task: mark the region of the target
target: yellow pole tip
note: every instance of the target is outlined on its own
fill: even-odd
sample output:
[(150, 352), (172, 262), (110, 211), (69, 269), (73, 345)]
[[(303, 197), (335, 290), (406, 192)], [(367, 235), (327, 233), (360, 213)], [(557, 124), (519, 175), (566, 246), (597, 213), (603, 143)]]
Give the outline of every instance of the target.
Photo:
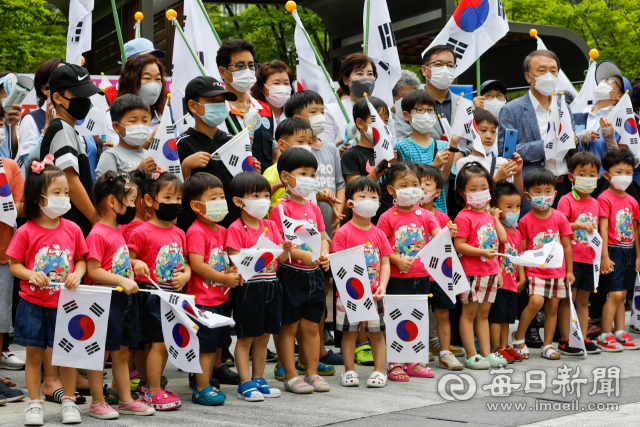
[(590, 58), (595, 60), (596, 59), (599, 57), (599, 51), (596, 49), (591, 49), (589, 52), (589, 54)]
[(431, 293), (429, 294), (428, 295), (429, 298), (433, 297), (433, 294)]
[(281, 204), (281, 199), (277, 199), (277, 204)]
[(464, 92), (461, 92), (460, 97), (464, 97)]
[(365, 92), (364, 94), (363, 92), (363, 96), (366, 97), (369, 95)]
[(529, 33), (531, 37), (536, 37), (538, 33), (539, 32), (535, 29), (531, 29)]
[(629, 92), (629, 90), (626, 90), (625, 93), (628, 94)]
[(564, 96), (564, 92), (559, 93), (562, 95), (560, 96)]
[(198, 325), (194, 325), (194, 329), (197, 330), (199, 329), (199, 326)]
[(448, 225), (451, 225), (452, 223), (452, 221), (450, 221), (449, 220)]
[(544, 267), (545, 264), (543, 263), (542, 262), (541, 267)]
[(366, 245), (371, 245), (371, 243), (370, 242), (366, 242)]
[(297, 7), (297, 6), (296, 2), (292, 1), (288, 1), (285, 6), (287, 11), (292, 12), (296, 11)]
[(166, 13), (166, 18), (170, 20), (176, 19), (177, 17), (177, 12), (173, 9), (168, 9)]
[(105, 76), (104, 72), (101, 72), (101, 75), (104, 76)]
[(553, 94), (555, 97), (557, 93), (556, 92), (555, 90), (553, 93)]
[(85, 62), (85, 59), (83, 55), (81, 58), (81, 66), (84, 66)]
[(594, 293), (597, 293), (599, 291), (596, 289), (595, 288)]
[(134, 17), (136, 21), (140, 21), (143, 20), (144, 16), (143, 13), (139, 12), (136, 12), (134, 16)]
[(441, 118), (441, 116), (442, 115), (438, 114), (438, 118)]
[(264, 229), (264, 233), (267, 233), (268, 229), (269, 231), (268, 227), (265, 227)]
[(251, 129), (251, 125), (247, 125), (247, 129)]
[(170, 98), (171, 96), (171, 95), (169, 92), (167, 95), (167, 98)]
[(116, 287), (116, 291), (121, 292), (123, 291), (123, 288), (122, 287), (118, 287), (117, 289)]
[(577, 320), (574, 318), (572, 318), (572, 322), (575, 322)]

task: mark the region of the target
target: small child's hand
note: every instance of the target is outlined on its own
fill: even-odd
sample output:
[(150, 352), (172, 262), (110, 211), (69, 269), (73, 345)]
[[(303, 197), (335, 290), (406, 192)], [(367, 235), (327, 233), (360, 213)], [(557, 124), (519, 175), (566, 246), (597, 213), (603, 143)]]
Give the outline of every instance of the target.
[(74, 289), (80, 284), (81, 278), (81, 277), (74, 272), (75, 273), (70, 273), (67, 277), (65, 283), (65, 287), (68, 289)]
[(517, 289), (517, 293), (518, 293), (522, 292), (525, 288), (526, 284), (526, 278), (523, 278), (518, 280)]
[(483, 250), (482, 251), (482, 256), (483, 256), (488, 259), (492, 259), (498, 256), (496, 251), (492, 249), (485, 249)]
[(318, 261), (320, 262), (320, 264), (325, 271), (328, 271), (330, 267), (330, 262), (328, 258), (327, 257), (328, 253), (326, 252), (322, 252), (320, 257)]
[(49, 282), (48, 278), (44, 272), (40, 271), (36, 272), (33, 272), (29, 275), (28, 280), (34, 285), (41, 288), (48, 286)]
[(640, 257), (637, 257), (636, 260), (636, 272), (640, 272)]
[(571, 288), (571, 285), (575, 282), (575, 278), (572, 272), (567, 272), (566, 275), (565, 282), (566, 282), (568, 287)]
[(283, 250), (284, 250), (289, 253), (293, 252), (295, 249), (295, 245), (291, 242), (289, 241), (285, 241), (282, 246)]
[(614, 269), (615, 263), (607, 256), (603, 256), (601, 262), (601, 274), (608, 274), (614, 271)]
[(185, 272), (177, 272), (175, 273), (174, 273), (172, 278), (170, 282), (173, 289), (177, 292), (181, 291), (188, 281), (190, 277), (190, 274)]
[(523, 160), (520, 155), (516, 152), (513, 155), (516, 166), (514, 170), (514, 174), (518, 174), (522, 172), (523, 162)]
[(452, 223), (448, 225), (450, 233), (451, 238), (455, 238), (457, 234), (457, 225)]
[(612, 126), (610, 121), (608, 119), (604, 118), (600, 118), (600, 127), (604, 129), (604, 128), (608, 128)]
[(120, 284), (120, 285), (126, 294), (128, 295), (132, 293), (136, 293), (140, 290), (137, 284), (134, 280), (123, 278), (123, 279)]
[(379, 286), (373, 295), (374, 300), (381, 300), (386, 294), (386, 288), (381, 286)]
[(590, 221), (589, 222), (581, 223), (583, 231), (584, 230), (591, 235), (595, 229), (595, 223), (594, 223)]
[(242, 280), (240, 275), (237, 274), (237, 269), (234, 265), (234, 267), (236, 270), (232, 272), (231, 269), (225, 274), (223, 284), (228, 287), (230, 288), (234, 288), (240, 285)]
[(504, 283), (504, 280), (502, 274), (498, 274), (498, 289), (501, 289)]
[(131, 260), (131, 264), (133, 268), (135, 277), (148, 277), (150, 276), (150, 272), (148, 267), (146, 263), (140, 260), (136, 259), (135, 260)]
[(498, 220), (499, 222), (500, 215), (502, 212), (499, 208), (495, 207), (494, 206), (491, 210), (491, 214), (497, 222)]
[(495, 182), (505, 181), (513, 175), (516, 165), (514, 161), (510, 161), (502, 164), (495, 173), (494, 178)]
[(415, 259), (414, 257), (407, 257), (405, 258), (401, 258), (398, 262), (397, 266), (401, 273), (405, 274), (409, 272)]

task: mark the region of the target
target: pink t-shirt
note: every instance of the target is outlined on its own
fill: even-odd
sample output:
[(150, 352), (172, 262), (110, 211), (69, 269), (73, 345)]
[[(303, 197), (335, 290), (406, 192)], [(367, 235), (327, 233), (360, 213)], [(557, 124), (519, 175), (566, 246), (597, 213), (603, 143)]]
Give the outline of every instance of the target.
[[(87, 253), (87, 247), (81, 229), (74, 223), (61, 217), (59, 227), (52, 229), (47, 229), (37, 224), (35, 220), (29, 221), (17, 230), (6, 252), (8, 256), (23, 263), (28, 270), (45, 272), (51, 282), (62, 284), (70, 273), (74, 271), (74, 260)], [(57, 308), (60, 286), (53, 286), (49, 288), (39, 288), (25, 280), (21, 280), (19, 293), (22, 298), (38, 306)]]
[[(537, 218), (532, 210), (528, 213), (519, 221), (518, 226), (522, 239), (527, 241), (527, 250), (538, 248), (547, 243), (554, 241), (562, 244), (561, 237), (568, 236), (572, 236), (573, 233), (570, 226), (569, 221), (566, 216), (551, 207), (552, 213), (548, 218), (544, 219)], [(526, 273), (527, 277), (545, 278), (562, 278), (566, 276), (566, 262), (563, 256), (563, 263), (561, 268), (548, 268), (526, 267)]]
[(128, 242), (131, 236), (136, 229), (145, 223), (144, 221), (136, 220), (135, 220), (127, 224), (118, 226), (121, 231), (126, 242)]
[[(184, 253), (186, 246), (185, 232), (173, 225), (168, 228), (161, 228), (147, 221), (135, 230), (127, 243), (130, 250), (136, 252), (136, 258), (146, 263), (150, 271), (151, 279), (164, 290), (174, 292), (170, 282), (174, 273), (184, 271), (186, 263)], [(136, 277), (135, 280), (146, 283), (150, 283), (146, 277)]]
[(441, 228), (443, 228), (451, 222), (450, 216), (449, 218), (448, 215), (437, 209), (435, 209), (434, 214), (436, 220)]
[[(509, 261), (508, 257), (499, 257), (500, 272), (503, 278), (503, 285), (502, 289), (517, 292), (518, 274), (518, 266)], [(511, 232), (505, 227), (507, 235), (507, 243), (499, 245), (499, 253), (517, 256), (522, 252), (522, 241), (519, 230), (517, 228), (513, 228), (514, 232)]]
[[(93, 227), (86, 241), (88, 249), (87, 259), (93, 258), (100, 262), (102, 268), (108, 272), (130, 279), (134, 278), (133, 269), (130, 262), (129, 250), (122, 233), (119, 229), (113, 228), (104, 224), (96, 223)], [(86, 281), (87, 285), (94, 285), (108, 286), (114, 288), (116, 286), (102, 285), (93, 281), (86, 274)]]
[[(261, 219), (260, 224), (258, 229), (254, 229), (248, 226), (246, 231), (240, 218), (230, 225), (227, 233), (226, 244), (227, 249), (234, 249), (238, 251), (253, 247), (257, 242), (266, 227), (268, 228), (267, 237), (272, 242), (279, 245), (283, 243), (283, 239), (274, 221)], [(251, 281), (262, 280), (268, 280), (276, 278), (277, 264), (277, 258), (272, 263), (267, 266), (251, 279)]]
[(372, 292), (375, 292), (379, 286), (381, 262), (382, 257), (389, 256), (393, 253), (387, 237), (376, 226), (372, 226), (369, 230), (362, 230), (356, 227), (349, 221), (337, 231), (330, 249), (332, 253), (338, 252), (361, 245), (365, 245), (364, 250), (365, 259)]
[[(317, 204), (309, 202), (301, 205), (292, 200), (285, 198), (280, 198), (285, 216), (298, 220), (306, 220), (313, 224), (317, 230), (321, 232), (325, 230), (325, 226), (321, 210)], [(271, 211), (269, 219), (274, 222), (281, 235), (283, 235), (283, 229), (280, 211), (277, 203)], [(283, 263), (293, 267), (304, 270), (314, 270), (320, 267), (306, 267), (302, 261), (292, 259), (290, 264), (288, 260)], [(298, 249), (311, 251), (311, 248), (307, 246), (301, 248), (296, 246)]]
[(634, 221), (638, 221), (640, 217), (639, 207), (637, 201), (626, 193), (622, 198), (618, 196), (609, 190), (606, 190), (599, 196), (598, 201), (600, 208), (600, 217), (605, 217), (609, 220), (608, 233), (608, 245), (615, 246), (633, 246), (635, 237), (633, 230)]
[[(399, 210), (394, 206), (382, 214), (377, 224), (377, 226), (388, 239), (393, 251), (395, 255), (401, 258), (411, 257), (415, 257), (429, 239), (433, 230), (440, 228), (433, 214), (426, 210), (416, 206), (412, 212), (404, 212)], [(400, 273), (399, 267), (391, 263), (390, 273), (390, 277), (403, 278), (423, 277), (428, 276), (426, 269), (421, 261), (415, 261), (410, 269), (406, 274)]]
[[(227, 234), (227, 229), (217, 224), (218, 231), (213, 230), (197, 219), (186, 232), (186, 245), (187, 253), (195, 253), (203, 256), (206, 263), (211, 267), (218, 272), (226, 273), (229, 269), (229, 260), (225, 245)], [(228, 288), (222, 284), (206, 280), (192, 271), (191, 277), (188, 283), (187, 293), (195, 296), (198, 304), (206, 306), (217, 306), (222, 304), (229, 299), (229, 295)]]
[[(493, 216), (485, 211), (479, 212), (467, 209), (463, 209), (457, 216), (454, 221), (457, 226), (457, 237), (463, 237), (467, 238), (467, 244), (473, 247), (483, 249), (491, 249), (498, 250), (498, 240)], [(462, 256), (461, 263), (464, 271), (467, 276), (487, 276), (494, 275), (499, 273), (499, 266), (497, 257), (492, 259), (488, 259), (484, 257), (466, 256)]]
[[(560, 199), (557, 210), (568, 218), (570, 223), (583, 223), (592, 222), (597, 226), (599, 222), (600, 211), (599, 202), (592, 197), (586, 199), (582, 197), (578, 201), (573, 197), (572, 193), (568, 193)], [(572, 258), (574, 262), (593, 264), (593, 257), (588, 243), (586, 230), (579, 229), (573, 231), (573, 235), (571, 239), (572, 251), (573, 255)]]

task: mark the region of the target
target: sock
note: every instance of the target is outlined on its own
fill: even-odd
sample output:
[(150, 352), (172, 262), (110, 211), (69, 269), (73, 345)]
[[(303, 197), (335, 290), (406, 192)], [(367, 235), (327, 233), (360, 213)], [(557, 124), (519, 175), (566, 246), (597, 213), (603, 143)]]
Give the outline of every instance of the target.
[(611, 333), (606, 333), (602, 332), (599, 338), (601, 341), (605, 341), (606, 337), (610, 335), (614, 335)]
[(621, 331), (615, 331), (614, 335), (616, 338), (621, 337), (627, 332), (623, 330), (619, 330)]
[(450, 351), (448, 350), (443, 350), (445, 351), (440, 351), (439, 356), (440, 357), (447, 356), (445, 355), (449, 354)]

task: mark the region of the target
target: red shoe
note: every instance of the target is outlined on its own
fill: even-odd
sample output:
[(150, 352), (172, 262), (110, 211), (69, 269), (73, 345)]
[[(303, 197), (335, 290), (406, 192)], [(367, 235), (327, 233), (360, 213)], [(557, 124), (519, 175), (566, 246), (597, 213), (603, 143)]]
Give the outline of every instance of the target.
[(512, 347), (508, 345), (504, 350), (508, 353), (507, 354), (513, 358), (515, 362), (519, 362), (522, 361), (523, 357), (523, 356), (515, 351)]
[(507, 360), (508, 365), (509, 364), (514, 362), (515, 358), (511, 356), (509, 352), (504, 348), (503, 347), (500, 347), (493, 353), (497, 353), (502, 357)]
[(588, 324), (587, 333), (587, 337), (591, 338), (592, 339), (597, 339), (600, 334), (602, 333), (602, 329), (600, 323), (601, 323), (600, 319), (597, 319), (593, 321), (589, 320)]

